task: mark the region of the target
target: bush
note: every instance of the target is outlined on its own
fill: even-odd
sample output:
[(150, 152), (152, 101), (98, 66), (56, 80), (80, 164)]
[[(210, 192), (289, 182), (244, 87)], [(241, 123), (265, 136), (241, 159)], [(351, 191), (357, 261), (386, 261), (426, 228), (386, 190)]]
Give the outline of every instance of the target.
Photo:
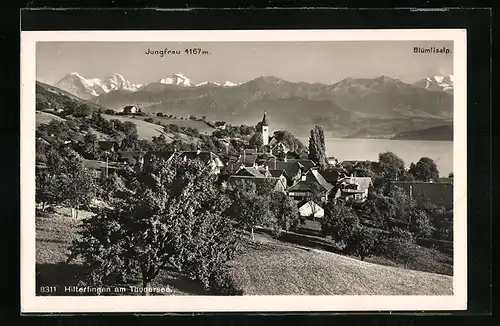
[(242, 295), (243, 291), (238, 287), (235, 284), (231, 277), (227, 267), (220, 267), (213, 272), (210, 278), (210, 289), (209, 291), (211, 294), (229, 296)]
[(336, 204), (331, 202), (324, 207), (325, 215), (321, 222), (322, 224), (321, 228), (323, 236), (331, 236), (334, 241), (339, 243), (343, 242), (345, 244), (351, 237), (356, 235), (357, 229), (361, 227), (359, 219), (352, 208), (341, 203)]
[(400, 228), (396, 228), (386, 234), (376, 243), (376, 253), (388, 259), (401, 262), (406, 260), (411, 255), (409, 254), (415, 246), (416, 240), (413, 234), (409, 231)]
[(357, 228), (351, 237), (347, 239), (345, 251), (351, 254), (359, 256), (361, 260), (363, 260), (374, 253), (377, 245), (379, 241), (379, 234), (376, 230), (363, 226)]

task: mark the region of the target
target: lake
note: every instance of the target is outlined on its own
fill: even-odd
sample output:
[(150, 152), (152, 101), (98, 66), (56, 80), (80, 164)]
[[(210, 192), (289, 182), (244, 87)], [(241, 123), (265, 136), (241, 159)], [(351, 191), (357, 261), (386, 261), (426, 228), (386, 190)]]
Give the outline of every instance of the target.
[[(377, 161), (379, 153), (390, 151), (394, 153), (404, 160), (407, 168), (411, 162), (415, 163), (422, 157), (428, 157), (434, 160), (437, 165), (441, 177), (447, 177), (449, 173), (453, 172), (453, 141), (418, 141), (400, 140), (378, 139), (353, 139), (331, 138), (326, 138), (327, 156), (331, 156), (336, 157), (339, 161), (348, 160), (366, 160)], [(304, 145), (308, 146), (308, 138), (299, 137), (299, 139)]]

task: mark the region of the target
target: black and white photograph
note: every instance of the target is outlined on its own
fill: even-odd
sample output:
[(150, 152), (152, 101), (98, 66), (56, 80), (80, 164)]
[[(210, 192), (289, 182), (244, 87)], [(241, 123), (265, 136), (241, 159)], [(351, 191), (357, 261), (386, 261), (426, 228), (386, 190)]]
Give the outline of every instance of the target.
[(466, 181), (465, 34), (460, 30), (360, 30), (316, 33), (312, 31), (259, 31), (152, 32), (22, 32), (22, 294), (25, 305), (36, 311), (118, 311), (128, 305), (144, 311), (237, 310), (306, 310), (435, 309), (466, 307)]

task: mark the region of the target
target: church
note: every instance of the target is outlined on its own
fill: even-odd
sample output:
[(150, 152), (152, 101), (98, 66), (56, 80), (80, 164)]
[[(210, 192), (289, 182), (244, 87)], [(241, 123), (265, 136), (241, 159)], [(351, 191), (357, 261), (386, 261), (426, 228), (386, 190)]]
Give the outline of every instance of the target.
[(269, 126), (267, 118), (267, 113), (265, 110), (264, 115), (261, 124), (261, 129), (260, 131), (262, 135), (263, 145), (263, 146), (267, 146), (269, 143)]
[(282, 154), (286, 154), (289, 150), (284, 144), (278, 141), (274, 135), (270, 136), (269, 133), (269, 124), (267, 116), (267, 112), (265, 110), (263, 118), (260, 124), (260, 132), (262, 136), (263, 150), (264, 153), (271, 153), (277, 155)]

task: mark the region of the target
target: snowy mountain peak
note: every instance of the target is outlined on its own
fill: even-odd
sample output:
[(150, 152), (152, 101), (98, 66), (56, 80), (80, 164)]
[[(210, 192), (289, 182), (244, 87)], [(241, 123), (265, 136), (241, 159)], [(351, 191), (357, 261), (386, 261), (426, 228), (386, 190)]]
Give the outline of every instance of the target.
[(191, 80), (182, 74), (180, 73), (176, 73), (169, 77), (168, 77), (160, 79), (160, 83), (181, 86), (188, 87), (192, 86)]
[(109, 92), (115, 90), (136, 91), (143, 85), (137, 84), (133, 84), (124, 78), (121, 74), (115, 73), (111, 76), (106, 78), (85, 78), (76, 72), (72, 72), (60, 80), (55, 86), (70, 93), (83, 99), (89, 99)]
[(240, 83), (230, 81), (226, 81), (223, 85), (223, 86), (228, 87), (232, 87), (240, 85)]
[(206, 81), (195, 85), (198, 87), (208, 85), (216, 86), (229, 87), (239, 86), (241, 84), (239, 83), (230, 81), (226, 81), (222, 84), (221, 84), (217, 82), (210, 81)]
[(443, 91), (449, 93), (453, 93), (454, 84), (454, 80), (453, 75), (448, 75), (444, 76), (434, 76), (425, 78), (415, 83), (414, 85), (420, 87), (430, 90), (435, 91)]

